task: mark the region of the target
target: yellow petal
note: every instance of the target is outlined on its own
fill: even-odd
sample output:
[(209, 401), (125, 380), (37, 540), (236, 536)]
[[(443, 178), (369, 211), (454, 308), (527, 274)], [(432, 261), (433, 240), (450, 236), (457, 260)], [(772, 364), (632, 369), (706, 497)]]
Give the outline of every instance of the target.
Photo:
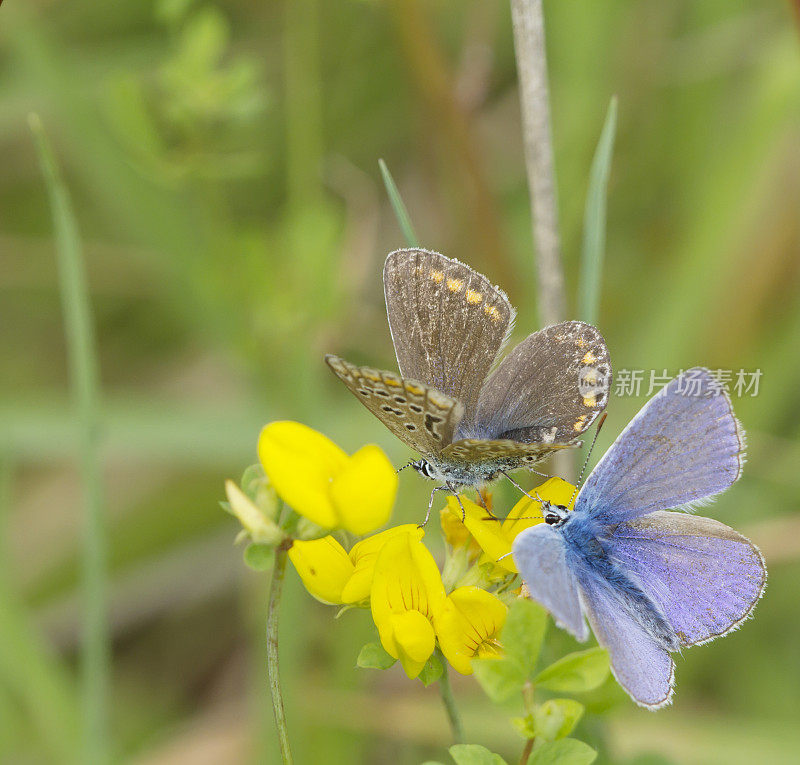
[(227, 480), (225, 484), (226, 492), (231, 510), (240, 522), (243, 528), (249, 535), (253, 542), (261, 544), (278, 544), (284, 537), (283, 532), (273, 521), (265, 516), (259, 509), (242, 491), (233, 481)]
[(496, 651), (496, 638), (506, 621), (507, 607), (497, 597), (477, 587), (469, 586), (455, 589), (446, 600), (442, 609), (435, 621), (436, 632), (442, 652), (454, 669), (463, 674), (472, 674), (471, 659), (476, 655), (488, 655)]
[(350, 551), (350, 558), (355, 568), (354, 572), (345, 586), (342, 593), (342, 600), (346, 603), (356, 603), (368, 598), (373, 579), (374, 568), (379, 552), (389, 539), (400, 534), (410, 534), (418, 540), (424, 535), (424, 531), (414, 524), (403, 524), (371, 536), (357, 543)]
[[(503, 534), (512, 542), (519, 533), (532, 526), (544, 522), (540, 502), (523, 495), (509, 513), (503, 524)], [(556, 505), (566, 506), (573, 496), (575, 487), (562, 479), (554, 477), (529, 492), (533, 496), (538, 495), (541, 499)], [(574, 504), (570, 504), (570, 510)]]
[[(490, 559), (495, 562), (506, 571), (513, 573), (518, 573), (512, 557), (508, 554), (511, 550), (511, 542), (504, 534), (500, 521), (490, 519), (484, 509), (474, 502), (462, 496), (461, 498), (466, 516), (464, 522), (471, 534)], [(461, 508), (454, 497), (448, 497), (448, 509), (460, 518), (462, 513)]]
[(295, 541), (289, 551), (289, 556), (306, 588), (315, 598), (326, 603), (343, 603), (342, 590), (354, 571), (354, 567), (347, 553), (334, 537), (328, 536), (323, 538), (309, 541)]
[(446, 542), (455, 549), (457, 549), (467, 544), (473, 539), (468, 529), (462, 521), (460, 508), (452, 511), (447, 503), (440, 511), (440, 519), (442, 531)]
[(331, 480), (343, 470), (348, 460), (346, 453), (324, 435), (300, 423), (289, 421), (276, 421), (263, 428), (258, 440), (258, 454), (266, 473), (279, 496), (295, 511), (323, 527), (331, 528), (337, 525), (338, 517), (330, 497)]
[(400, 660), (404, 670), (410, 679), (417, 677), (435, 648), (435, 635), (433, 627), (430, 621), (418, 611), (406, 611), (399, 614), (392, 615), (389, 621), (380, 632), (382, 644), (389, 654)]
[(363, 447), (347, 460), (341, 471), (333, 480), (330, 486), (330, 494), (341, 525), (346, 529), (357, 535), (366, 534), (386, 524), (390, 518), (398, 487), (398, 476), (392, 465), (384, 453), (378, 446), (369, 444)]
[(439, 613), (445, 599), (444, 587), (434, 559), (419, 539), (412, 533), (402, 533), (390, 538), (383, 546), (376, 561), (370, 596), (370, 602), (373, 619), (378, 629), (387, 651), (399, 658), (396, 647), (391, 649), (385, 640), (390, 642), (388, 636), (394, 635), (393, 616), (414, 610), (430, 621)]

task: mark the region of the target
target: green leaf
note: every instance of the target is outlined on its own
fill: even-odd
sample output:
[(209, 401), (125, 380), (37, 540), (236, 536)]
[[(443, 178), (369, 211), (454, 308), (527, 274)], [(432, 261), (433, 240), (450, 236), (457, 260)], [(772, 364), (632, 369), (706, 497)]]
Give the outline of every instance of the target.
[(597, 758), (597, 752), (582, 741), (568, 738), (552, 742), (535, 749), (532, 756), (529, 760), (529, 765), (589, 765)]
[(597, 323), (605, 246), (606, 228), (607, 189), (616, 129), (617, 113), (617, 99), (615, 95), (611, 100), (592, 164), (584, 216), (584, 231), (582, 259), (578, 295), (578, 317), (591, 324)]
[(584, 713), (584, 705), (572, 699), (558, 698), (549, 700), (534, 709), (533, 718), (534, 735), (546, 741), (552, 741), (566, 737), (571, 733)]
[(357, 667), (364, 668), (386, 670), (395, 664), (396, 660), (386, 652), (380, 642), (372, 642), (364, 645), (360, 651), (357, 660)]
[(536, 678), (534, 682), (539, 687), (560, 692), (578, 693), (591, 690), (602, 684), (608, 676), (610, 668), (608, 654), (605, 649), (598, 647), (570, 654), (557, 661), (542, 671)]
[(450, 747), (449, 751), (457, 765), (508, 765), (503, 758), (480, 745), (468, 744), (458, 744)]
[(410, 220), (410, 217), (388, 168), (383, 159), (379, 159), (379, 164), (385, 187), (399, 225), (409, 247), (418, 247), (419, 243)]
[(547, 628), (547, 612), (543, 607), (531, 600), (524, 598), (518, 598), (510, 608), (506, 622), (501, 633), (501, 640), (506, 658), (518, 663), (524, 681), (531, 677), (536, 665)]
[(273, 567), (274, 557), (274, 547), (266, 544), (254, 544), (249, 545), (244, 551), (244, 561), (247, 566), (253, 570), (260, 572), (268, 570)]
[(535, 737), (534, 721), (532, 715), (527, 715), (524, 717), (517, 717), (511, 718), (511, 723), (523, 739), (529, 739)]
[(499, 658), (473, 659), (471, 665), (476, 679), (490, 699), (496, 703), (501, 703), (520, 691), (527, 679), (527, 675), (516, 660), (501, 657)]
[(418, 677), (424, 686), (428, 686), (439, 679), (443, 675), (444, 668), (440, 660), (436, 655), (432, 655), (425, 664)]

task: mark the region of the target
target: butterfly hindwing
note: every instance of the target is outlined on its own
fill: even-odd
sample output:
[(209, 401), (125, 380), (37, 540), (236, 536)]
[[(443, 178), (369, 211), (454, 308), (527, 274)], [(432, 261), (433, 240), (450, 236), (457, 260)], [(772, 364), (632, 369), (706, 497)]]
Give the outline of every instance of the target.
[(451, 442), (453, 433), (463, 413), (463, 407), (460, 402), (423, 383), (402, 377), (392, 372), (357, 366), (333, 355), (327, 355), (325, 359), (330, 368), (357, 398), (392, 432), (405, 443), (424, 455), (434, 455)]
[(478, 466), (484, 463), (503, 462), (503, 469), (508, 470), (525, 467), (530, 467), (546, 458), (556, 451), (579, 446), (578, 441), (567, 444), (524, 443), (506, 439), (496, 440), (464, 439), (452, 443), (442, 450), (441, 457), (452, 462), (460, 462)]
[(622, 607), (618, 593), (608, 581), (596, 576), (587, 576), (580, 584), (583, 608), (598, 642), (609, 651), (612, 670), (618, 682), (638, 704), (653, 709), (657, 709), (671, 702), (674, 684), (675, 665), (669, 651), (658, 641), (654, 639), (636, 613)]
[(568, 566), (566, 545), (560, 532), (547, 524), (539, 524), (523, 531), (515, 538), (512, 551), (514, 561), (532, 597), (550, 611), (558, 625), (566, 629), (580, 641), (585, 641), (589, 635), (581, 609), (575, 576)]
[(743, 433), (733, 413), (730, 400), (707, 370), (696, 367), (677, 377), (646, 403), (596, 466), (577, 497), (575, 509), (585, 511), (602, 522), (613, 523), (638, 517), (654, 511), (672, 508), (711, 497), (727, 488), (738, 479), (743, 461)]
[(487, 278), (461, 263), (434, 252), (420, 249), (405, 249), (390, 253), (385, 262), (383, 278), (388, 319), (400, 370), (404, 377), (424, 381), (449, 396), (462, 402), (467, 412), (472, 412), (485, 379), (513, 323), (515, 312), (504, 292), (492, 284)]
[(661, 511), (618, 525), (610, 535), (611, 553), (616, 561), (635, 574), (643, 589), (660, 608), (684, 646), (707, 642), (736, 628), (749, 616), (764, 591), (767, 574), (762, 555), (755, 545), (733, 529), (713, 519), (676, 512)]
[(555, 443), (571, 441), (586, 430), (606, 406), (612, 373), (609, 354), (604, 340), (596, 328), (581, 321), (566, 321), (531, 334), (511, 351), (487, 380), (480, 394), (474, 418), (466, 415), (455, 437), (508, 438), (522, 442), (541, 441)]

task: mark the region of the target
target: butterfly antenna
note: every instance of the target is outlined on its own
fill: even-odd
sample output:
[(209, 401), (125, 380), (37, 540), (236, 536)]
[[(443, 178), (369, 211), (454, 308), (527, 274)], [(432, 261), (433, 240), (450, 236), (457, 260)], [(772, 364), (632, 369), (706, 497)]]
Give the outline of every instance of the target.
[(413, 464), (413, 461), (409, 461), (404, 465), (396, 470), (397, 475), (398, 474), (405, 469), (409, 467)]
[(572, 495), (567, 505), (568, 508), (574, 499), (580, 487), (592, 453), (594, 447), (596, 443), (597, 439), (606, 419), (607, 413), (604, 411), (598, 423), (595, 434), (588, 453), (581, 470)]

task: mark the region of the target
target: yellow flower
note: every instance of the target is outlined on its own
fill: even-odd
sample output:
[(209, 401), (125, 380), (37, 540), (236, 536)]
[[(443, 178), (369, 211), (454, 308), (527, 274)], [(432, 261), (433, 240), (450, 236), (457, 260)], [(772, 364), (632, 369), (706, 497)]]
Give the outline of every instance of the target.
[(404, 524), (366, 538), (355, 545), (348, 554), (339, 542), (332, 536), (309, 541), (295, 541), (289, 551), (290, 558), (309, 593), (320, 601), (331, 604), (348, 604), (361, 602), (369, 597), (375, 563), (381, 549), (388, 540), (400, 534), (410, 534), (420, 540), (424, 532), (414, 524)]
[(243, 533), (250, 537), (253, 543), (277, 545), (282, 541), (285, 535), (281, 529), (269, 518), (262, 511), (232, 480), (226, 480), (225, 487), (231, 513), (237, 517), (243, 528)]
[(465, 558), (471, 564), (481, 554), (481, 549), (467, 527), (462, 522), (460, 507), (457, 515), (450, 510), (449, 506), (445, 505), (440, 512), (440, 523), (445, 540), (454, 551), (465, 548)]
[(436, 632), (442, 652), (455, 670), (463, 674), (472, 674), (471, 659), (476, 656), (483, 658), (498, 655), (500, 647), (497, 637), (505, 623), (508, 609), (505, 604), (494, 595), (473, 585), (455, 589), (447, 598), (435, 622)]
[(267, 425), (261, 432), (258, 443), (259, 458), (269, 479), (280, 497), (295, 511), (314, 523), (325, 528), (343, 528), (357, 535), (366, 534), (388, 522), (397, 492), (398, 476), (380, 447), (366, 444), (351, 457), (324, 435), (302, 424), (289, 421), (278, 421)]
[(382, 645), (389, 654), (400, 661), (407, 675), (412, 679), (418, 675), (435, 648), (434, 620), (440, 612), (446, 597), (439, 570), (431, 554), (413, 533), (398, 534), (387, 541), (377, 557), (370, 596), (373, 619), (378, 629)]
[(312, 596), (325, 603), (332, 604), (342, 603), (342, 590), (354, 571), (354, 566), (347, 553), (339, 542), (330, 535), (322, 538), (308, 541), (295, 541), (289, 551), (289, 556), (306, 588)]
[[(463, 496), (461, 498), (466, 515), (464, 523), (486, 555), (488, 561), (492, 561), (506, 573), (518, 573), (515, 563), (509, 554), (515, 537), (524, 530), (543, 521), (540, 502), (523, 495), (503, 521), (492, 520), (481, 506)], [(574, 486), (558, 478), (551, 478), (529, 493), (535, 496), (538, 492), (539, 497), (554, 504), (566, 505), (573, 496)], [(455, 497), (448, 497), (448, 510), (460, 518), (463, 513)]]
[(401, 534), (406, 534), (416, 541), (421, 540), (425, 532), (415, 524), (404, 524), (386, 530), (358, 542), (350, 551), (350, 558), (354, 567), (353, 573), (343, 589), (342, 596), (343, 603), (355, 603), (366, 600), (370, 595), (373, 580), (375, 565), (381, 550), (390, 539)]

